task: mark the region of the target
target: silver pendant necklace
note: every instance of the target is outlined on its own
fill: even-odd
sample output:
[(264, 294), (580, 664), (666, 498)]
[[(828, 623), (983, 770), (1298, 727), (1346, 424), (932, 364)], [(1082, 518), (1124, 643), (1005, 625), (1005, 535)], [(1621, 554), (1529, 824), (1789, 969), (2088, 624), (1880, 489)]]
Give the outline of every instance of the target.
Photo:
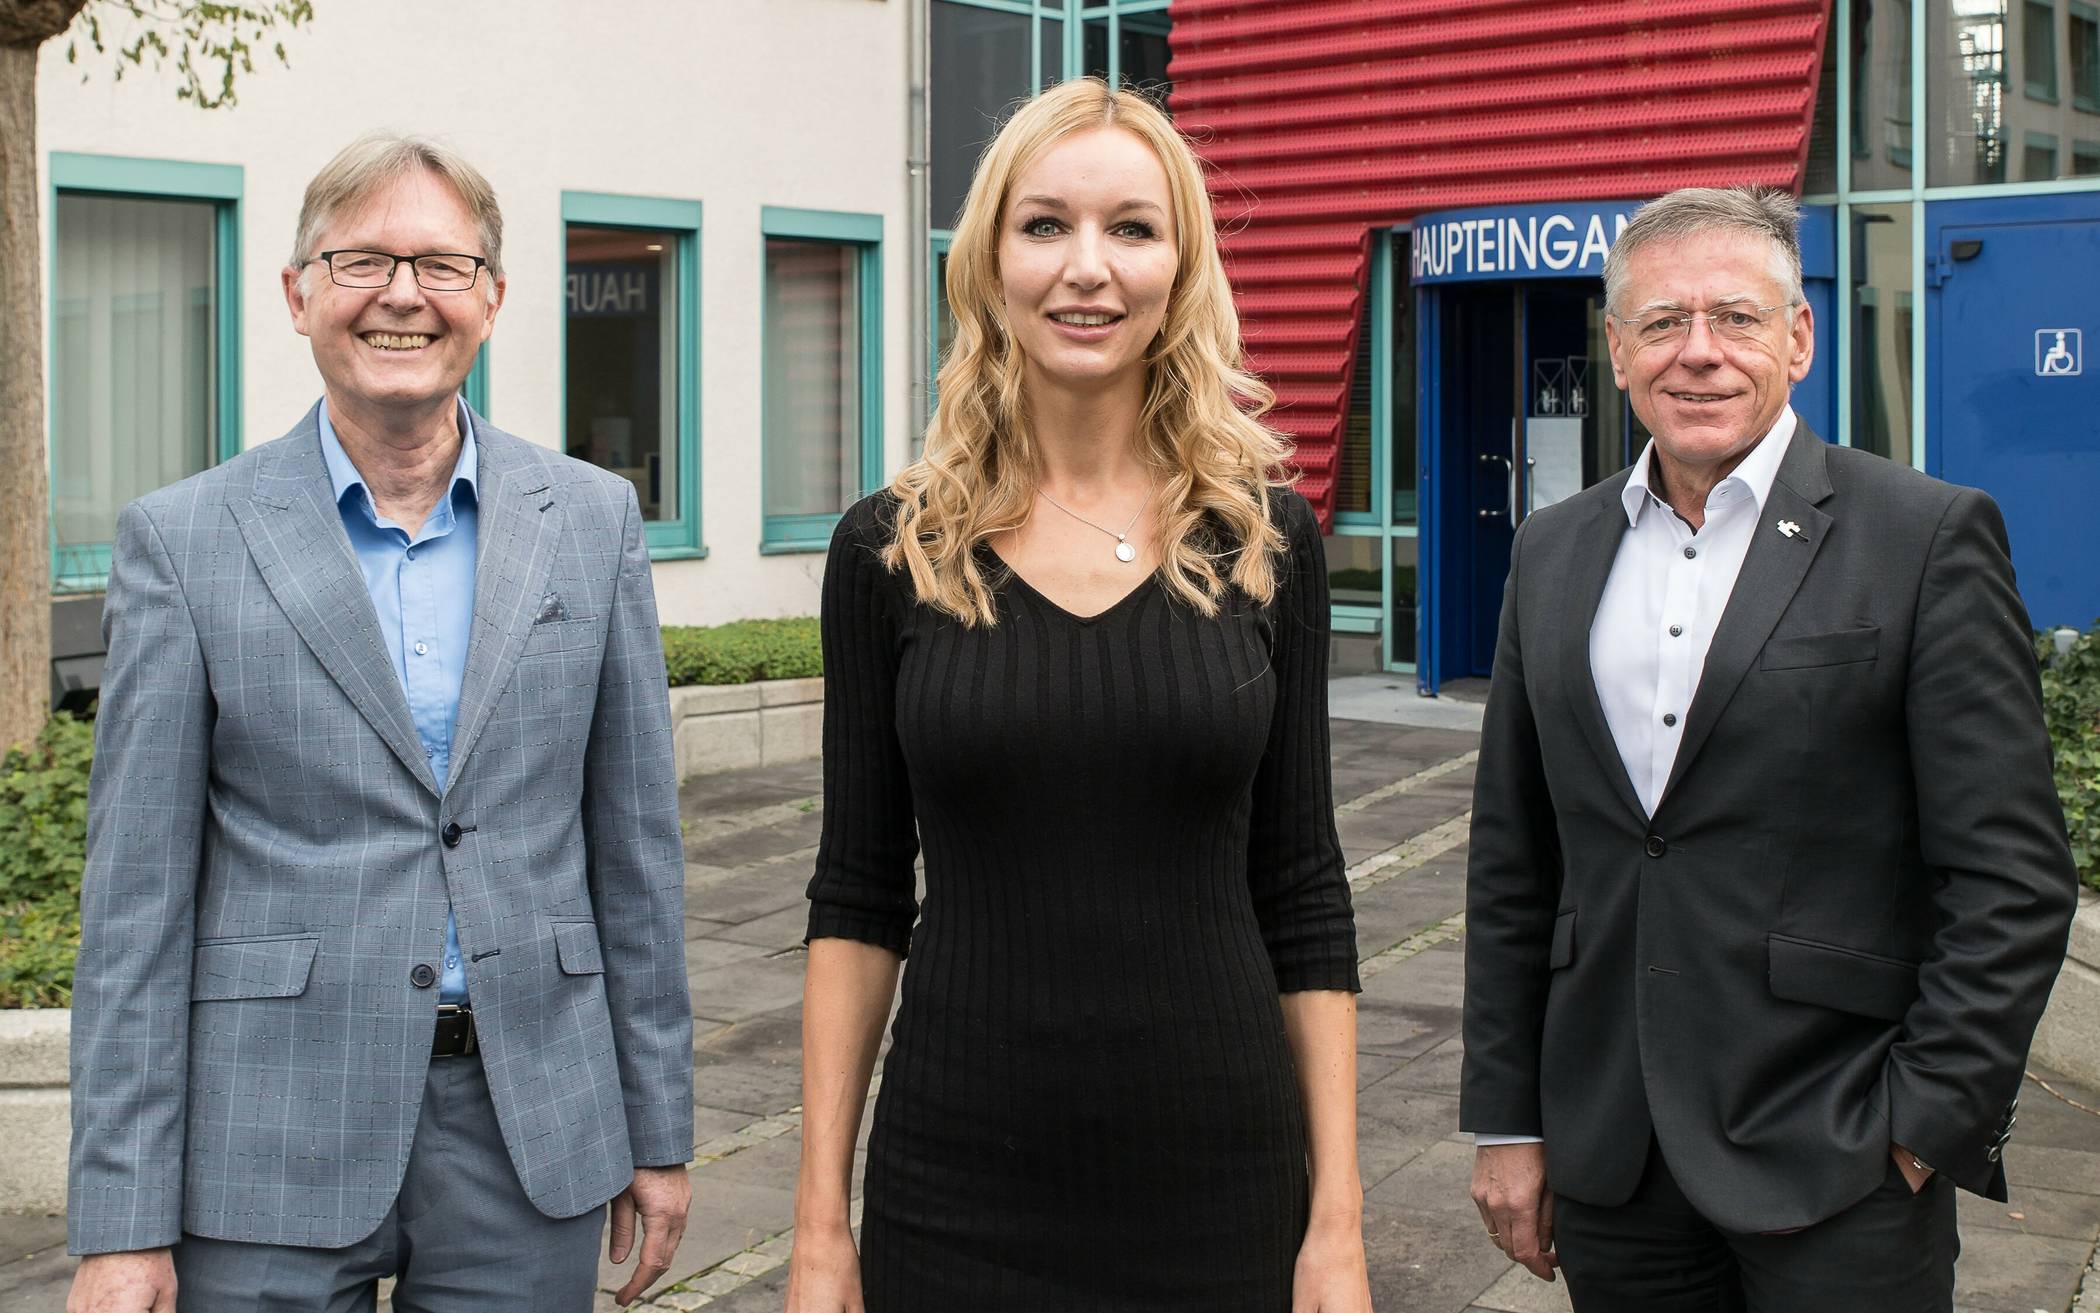
[(1099, 524), (1067, 508), (1039, 488), (1037, 495), (1072, 518), (1116, 539), (1114, 555), (1120, 562), (1129, 563), (1135, 560), (1137, 554), (1134, 546), (1129, 543), (1128, 536), (1135, 523), (1149, 503), (1152, 493), (1148, 487), (1147, 495), (1120, 533)]

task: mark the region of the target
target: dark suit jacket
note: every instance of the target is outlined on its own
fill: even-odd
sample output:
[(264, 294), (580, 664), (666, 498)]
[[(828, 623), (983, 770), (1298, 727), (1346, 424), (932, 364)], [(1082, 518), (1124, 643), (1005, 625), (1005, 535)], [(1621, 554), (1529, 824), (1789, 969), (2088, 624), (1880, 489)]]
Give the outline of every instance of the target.
[(1589, 662), (1589, 629), (1625, 528), (1622, 473), (1526, 520), (1513, 548), (1476, 787), (1469, 874), (1462, 1128), (1544, 1136), (1551, 1189), (1605, 1207), (1632, 1195), (1652, 1134), (1693, 1204), (1724, 1230), (1765, 1231), (1814, 1224), (1866, 1196), (1885, 1176), (1889, 1143), (1901, 1142), (1966, 1189), (2005, 1199), (2001, 1162), (2028, 1046), (2064, 951), (2076, 889), (2041, 711), (2030, 627), (2016, 590), (2001, 516), (1991, 499), (1862, 452), (1828, 446), (1802, 426), (1791, 441), (1705, 663), (1672, 773), (1652, 820), (1644, 816), (1601, 709)]

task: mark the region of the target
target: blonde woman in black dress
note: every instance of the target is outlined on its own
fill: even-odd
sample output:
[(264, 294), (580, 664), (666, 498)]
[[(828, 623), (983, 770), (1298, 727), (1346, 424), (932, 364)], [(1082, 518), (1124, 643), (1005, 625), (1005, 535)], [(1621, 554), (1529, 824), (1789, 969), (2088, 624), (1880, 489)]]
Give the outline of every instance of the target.
[[(1277, 478), (1287, 447), (1254, 417), (1271, 394), (1241, 368), (1237, 325), (1199, 164), (1159, 109), (1095, 80), (1073, 80), (1020, 108), (983, 157), (951, 248), (948, 293), (957, 324), (923, 458), (842, 519), (824, 578), (826, 824), (812, 884), (804, 1031), (804, 1140), (787, 1306), (791, 1313), (1166, 1313), (1365, 1313), (1369, 1308), (1355, 1139), (1355, 943), (1348, 891), (1332, 818), (1325, 683), (1329, 609), (1321, 541), (1311, 509)], [(868, 1149), (861, 1250), (848, 1229), (853, 1149), (870, 1076), (905, 954), (911, 954)], [(926, 895), (916, 901), (913, 864), (923, 842)]]

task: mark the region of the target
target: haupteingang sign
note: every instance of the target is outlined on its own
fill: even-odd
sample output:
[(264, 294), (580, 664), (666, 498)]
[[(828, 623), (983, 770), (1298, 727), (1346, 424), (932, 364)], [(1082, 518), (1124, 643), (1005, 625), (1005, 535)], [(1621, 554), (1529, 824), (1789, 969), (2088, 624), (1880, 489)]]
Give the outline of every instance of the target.
[(1412, 224), (1412, 283), (1419, 285), (1453, 282), (1559, 278), (1600, 278), (1610, 245), (1632, 220), (1638, 201), (1487, 207), (1423, 215)]

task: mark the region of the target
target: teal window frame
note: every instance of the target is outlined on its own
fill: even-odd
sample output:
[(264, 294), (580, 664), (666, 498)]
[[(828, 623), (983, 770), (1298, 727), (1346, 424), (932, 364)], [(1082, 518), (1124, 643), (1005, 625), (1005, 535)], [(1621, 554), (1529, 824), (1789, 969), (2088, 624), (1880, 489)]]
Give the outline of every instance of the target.
[[(2089, 141), (2075, 138), (2072, 144), (2074, 176), (2080, 178), (2100, 177), (2100, 141)], [(2088, 162), (2092, 165), (2092, 172), (2088, 173), (2081, 170), (2081, 164)]]
[(485, 340), (478, 349), (474, 363), (462, 385), (462, 396), (473, 412), (484, 420), (489, 419), (489, 393), (488, 364), (490, 344)]
[[(61, 193), (153, 199), (204, 201), (214, 204), (214, 341), (216, 405), (215, 462), (223, 462), (240, 453), (243, 443), (241, 364), (241, 208), (244, 198), (244, 169), (237, 165), (54, 151), (49, 156), (49, 179), (44, 202), (47, 223), (46, 372), (55, 370), (58, 341), (57, 270), (57, 202)], [(97, 592), (106, 588), (112, 543), (80, 544), (67, 549), (76, 568), (62, 572), (56, 533), (56, 487), (53, 479), (47, 516), (51, 566), (51, 586), (54, 593)], [(54, 405), (47, 410), (47, 461), (56, 462), (56, 418)]]
[[(765, 269), (765, 241), (775, 239), (836, 244), (856, 249), (858, 262), (860, 362), (860, 432), (858, 436), (859, 494), (864, 495), (884, 485), (883, 345), (883, 216), (876, 214), (764, 206), (761, 213), (760, 268)], [(825, 552), (840, 514), (762, 515), (761, 555)], [(767, 301), (762, 287), (760, 337), (762, 353), (767, 331), (763, 308)], [(763, 450), (761, 454), (761, 509), (765, 504)], [(767, 428), (761, 403), (761, 444)]]
[[(2023, 13), (2021, 52), (2023, 92), (2028, 99), (2053, 105), (2059, 104), (2059, 82), (2057, 68), (2059, 54), (2056, 27), (2057, 6), (2051, 0), (2021, 0)], [(2028, 59), (2027, 23), (2036, 16), (2038, 10), (2048, 15), (2048, 56), (2045, 79), (2036, 79), (2036, 70)]]
[[(2072, 97), (2074, 108), (2087, 112), (2100, 113), (2100, 7), (2077, 0), (2071, 0), (2068, 9), (2067, 35), (2071, 38)], [(2090, 72), (2088, 84), (2081, 86), (2076, 76), (2078, 65), (2075, 46), (2078, 35), (2077, 23), (2086, 23), (2093, 49), (2086, 66)]]
[[(930, 419), (938, 406), (938, 375), (941, 367), (939, 322), (946, 295), (941, 269), (941, 257), (952, 250), (953, 232), (946, 229), (934, 229), (929, 232), (927, 271), (927, 320), (924, 326), (927, 346), (926, 412)], [(924, 433), (912, 436), (912, 459), (923, 455)]]
[[(651, 560), (703, 559), (709, 554), (702, 531), (700, 389), (702, 344), (700, 326), (702, 202), (691, 200), (563, 190), (560, 197), (562, 229), (561, 266), (555, 287), (566, 288), (567, 230), (571, 224), (664, 232), (674, 236), (679, 310), (677, 443), (680, 516), (674, 519), (645, 522), (645, 536)], [(559, 436), (562, 450), (567, 451), (567, 307), (559, 315), (561, 372)]]
[(1400, 521), (1388, 467), (1393, 437), (1394, 386), (1393, 345), (1395, 298), (1404, 288), (1394, 257), (1395, 238), (1409, 230), (1405, 224), (1395, 228), (1373, 228), (1367, 283), (1370, 308), (1371, 376), (1372, 512), (1336, 513), (1332, 536), (1372, 538), (1378, 543), (1382, 597), (1380, 606), (1330, 602), (1330, 624), (1334, 632), (1380, 636), (1380, 667), (1391, 674), (1415, 673), (1419, 661), (1393, 660), (1392, 634), (1402, 626), (1411, 637), (1416, 630), (1416, 610), (1395, 613), (1394, 560), (1397, 542), (1419, 538), (1418, 520)]

